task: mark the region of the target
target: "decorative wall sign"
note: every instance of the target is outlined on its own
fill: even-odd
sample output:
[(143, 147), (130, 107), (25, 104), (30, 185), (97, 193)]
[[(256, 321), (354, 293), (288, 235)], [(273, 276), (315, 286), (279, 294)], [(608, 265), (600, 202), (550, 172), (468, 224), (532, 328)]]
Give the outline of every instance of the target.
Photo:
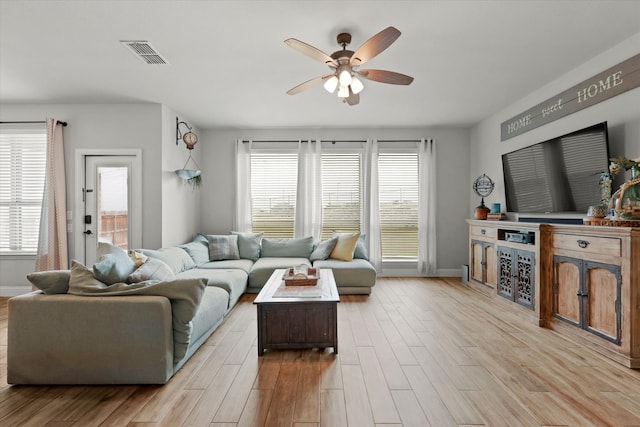
[(640, 87), (640, 53), (630, 58), (557, 95), (502, 123), (501, 128), (501, 142), (558, 119), (586, 108), (613, 97), (629, 90)]

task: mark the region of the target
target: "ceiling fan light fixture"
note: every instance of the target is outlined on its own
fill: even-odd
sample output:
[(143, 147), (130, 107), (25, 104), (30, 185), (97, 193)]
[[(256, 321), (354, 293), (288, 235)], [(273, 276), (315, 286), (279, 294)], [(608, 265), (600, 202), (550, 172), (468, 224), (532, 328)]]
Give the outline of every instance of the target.
[(324, 88), (330, 93), (334, 93), (338, 85), (339, 81), (338, 77), (334, 76), (330, 77), (324, 84)]
[(347, 98), (349, 95), (349, 87), (341, 84), (338, 90), (338, 97), (343, 98)]
[(360, 93), (364, 88), (364, 86), (362, 82), (357, 77), (353, 76), (352, 81), (350, 86), (353, 93), (356, 94)]
[(352, 77), (350, 71), (346, 69), (344, 69), (340, 72), (339, 77), (339, 82), (341, 86), (345, 86), (345, 87), (350, 85), (352, 81)]

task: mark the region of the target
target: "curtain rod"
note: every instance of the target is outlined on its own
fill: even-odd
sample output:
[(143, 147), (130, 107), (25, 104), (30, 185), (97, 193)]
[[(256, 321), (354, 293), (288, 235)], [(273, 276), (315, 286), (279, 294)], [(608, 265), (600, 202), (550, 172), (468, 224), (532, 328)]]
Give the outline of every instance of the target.
[[(306, 141), (309, 139), (304, 139), (300, 140), (242, 140), (242, 143), (256, 142), (259, 143), (276, 143), (280, 142), (287, 143), (297, 143), (301, 141)], [(413, 142), (419, 142), (421, 139), (399, 139), (395, 140), (381, 139), (377, 139), (378, 142)], [(320, 142), (340, 143), (343, 142), (355, 142), (359, 143), (363, 142), (367, 142), (367, 140), (320, 140)], [(432, 138), (425, 138), (426, 142)]]
[[(47, 122), (45, 121), (0, 121), (0, 124), (44, 124)], [(63, 121), (57, 121), (57, 123), (62, 125), (63, 127), (67, 127), (67, 122)]]

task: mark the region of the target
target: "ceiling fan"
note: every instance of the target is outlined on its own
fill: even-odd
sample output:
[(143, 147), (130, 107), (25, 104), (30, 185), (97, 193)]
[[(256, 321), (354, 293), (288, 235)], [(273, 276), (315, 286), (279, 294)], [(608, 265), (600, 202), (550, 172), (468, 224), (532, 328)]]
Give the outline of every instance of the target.
[(286, 44), (296, 50), (312, 58), (328, 65), (332, 72), (307, 81), (292, 88), (286, 93), (293, 95), (316, 86), (323, 82), (326, 90), (332, 94), (338, 88), (338, 96), (349, 105), (355, 105), (359, 103), (360, 93), (364, 87), (359, 77), (369, 80), (385, 83), (401, 85), (409, 85), (413, 81), (413, 77), (391, 71), (371, 69), (358, 69), (361, 65), (375, 57), (391, 45), (402, 33), (391, 25), (370, 38), (354, 52), (345, 48), (351, 43), (351, 33), (340, 33), (337, 37), (338, 44), (342, 46), (342, 50), (337, 51), (329, 55), (310, 45), (294, 38), (285, 39)]

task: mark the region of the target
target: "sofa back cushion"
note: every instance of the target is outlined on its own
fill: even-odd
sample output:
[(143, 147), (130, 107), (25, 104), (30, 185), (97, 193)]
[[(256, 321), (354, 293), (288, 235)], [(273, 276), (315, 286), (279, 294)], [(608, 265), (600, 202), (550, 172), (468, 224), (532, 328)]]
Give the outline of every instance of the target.
[(290, 257), (309, 258), (313, 250), (313, 237), (308, 237), (289, 239), (263, 238), (262, 245), (261, 257)]
[(210, 261), (209, 257), (209, 253), (208, 240), (206, 236), (202, 234), (198, 234), (192, 242), (181, 245), (179, 247), (185, 250), (190, 256), (194, 262), (198, 266), (205, 263)]
[(249, 259), (253, 261), (257, 261), (260, 258), (261, 242), (263, 234), (262, 232), (252, 233), (254, 232), (243, 232), (231, 231), (232, 235), (238, 235), (238, 241), (239, 257), (242, 259)]
[(197, 267), (194, 261), (185, 250), (179, 247), (167, 247), (156, 250), (144, 249), (138, 249), (138, 251), (151, 258), (155, 258), (159, 259), (165, 263), (170, 267), (174, 274), (177, 274), (183, 271)]

